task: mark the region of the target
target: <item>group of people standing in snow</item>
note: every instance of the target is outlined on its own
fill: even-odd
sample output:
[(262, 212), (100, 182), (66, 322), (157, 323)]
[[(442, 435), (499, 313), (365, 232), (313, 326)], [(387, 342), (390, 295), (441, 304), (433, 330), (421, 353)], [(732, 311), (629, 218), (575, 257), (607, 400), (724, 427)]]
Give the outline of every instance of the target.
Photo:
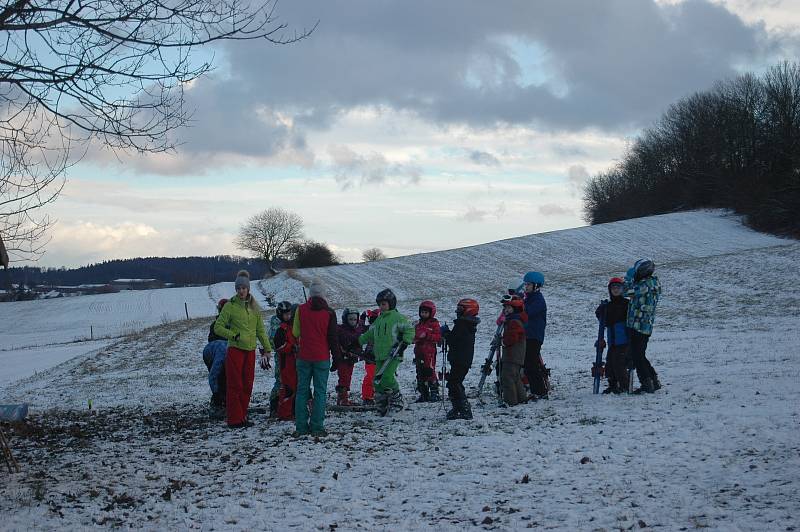
[[(203, 357), (209, 372), (212, 410), (233, 429), (253, 426), (247, 415), (254, 379), (257, 343), (261, 343), (259, 363), (264, 370), (271, 369), (271, 353), (275, 352), (275, 383), (270, 395), (270, 417), (295, 421), (295, 436), (323, 436), (328, 379), (331, 372), (337, 372), (337, 405), (342, 408), (358, 406), (373, 407), (382, 415), (404, 409), (404, 400), (395, 374), (407, 347), (413, 344), (418, 403), (440, 401), (440, 379), (445, 378), (451, 407), (447, 419), (472, 419), (472, 412), (463, 382), (473, 363), (475, 336), (480, 322), (478, 301), (465, 297), (456, 304), (453, 328), (439, 323), (434, 302), (427, 300), (419, 304), (416, 324), (397, 311), (397, 298), (390, 288), (376, 294), (377, 309), (341, 311), (341, 323), (329, 305), (324, 287), (318, 282), (311, 283), (308, 300), (298, 306), (287, 301), (279, 302), (267, 333), (258, 303), (250, 292), (250, 275), (243, 269), (235, 279), (236, 295), (218, 302), (218, 316), (212, 324)], [(595, 312), (605, 329), (605, 338), (597, 338), (601, 348), (608, 346), (607, 371), (608, 387), (605, 393), (629, 391), (628, 368), (636, 368), (641, 386), (635, 393), (652, 393), (662, 385), (645, 354), (661, 290), (652, 260), (639, 260), (624, 278), (613, 278), (608, 282), (609, 298)], [(545, 276), (539, 272), (527, 272), (519, 286), (511, 286), (501, 300), (502, 312), (496, 320), (499, 357), (497, 363), (501, 406), (511, 406), (547, 398), (550, 391), (549, 373), (541, 354), (547, 321), (547, 306), (542, 291)], [(350, 391), (354, 365), (362, 361), (365, 365), (359, 406), (351, 402)], [(446, 353), (449, 371), (437, 371), (437, 353)]]

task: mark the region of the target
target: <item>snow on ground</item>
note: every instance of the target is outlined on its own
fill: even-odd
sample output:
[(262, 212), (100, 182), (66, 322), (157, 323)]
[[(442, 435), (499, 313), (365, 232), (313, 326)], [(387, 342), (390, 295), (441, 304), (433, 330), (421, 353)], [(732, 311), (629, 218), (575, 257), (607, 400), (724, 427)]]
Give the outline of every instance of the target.
[[(120, 526), (154, 529), (459, 529), (476, 526), (491, 529), (625, 530), (629, 529), (794, 530), (800, 510), (800, 349), (800, 296), (796, 284), (800, 244), (753, 233), (714, 213), (688, 213), (682, 230), (676, 216), (629, 222), (617, 233), (631, 237), (603, 261), (599, 248), (617, 224), (575, 230), (570, 239), (590, 246), (582, 254), (569, 247), (562, 253), (542, 242), (541, 249), (551, 249), (548, 276), (549, 325), (542, 355), (552, 371), (554, 390), (550, 400), (508, 409), (498, 408), (486, 393), (487, 405), (474, 404), (474, 421), (446, 422), (442, 404), (415, 404), (391, 419), (368, 413), (330, 413), (327, 422), (329, 438), (291, 440), (292, 423), (268, 421), (264, 412), (271, 377), (258, 369), (252, 429), (232, 431), (206, 418), (207, 386), (200, 356), (209, 320), (199, 319), (155, 326), (0, 390), (0, 397), (33, 403), (31, 421), (11, 428), (12, 443), (24, 471), (0, 485), (2, 528), (13, 530)], [(649, 255), (660, 257), (659, 274), (665, 290), (648, 354), (664, 382), (663, 390), (648, 396), (592, 396), (589, 369), (594, 357), (594, 310), (608, 278), (643, 253), (636, 239), (652, 238)], [(463, 261), (458, 249), (448, 264), (446, 251), (436, 255), (437, 271), (419, 272), (424, 282), (396, 282), (390, 270), (403, 280), (412, 268), (398, 258), (393, 266), (363, 265), (368, 281), (349, 292), (330, 282), (338, 306), (363, 303), (382, 281), (416, 297), (427, 279), (441, 280), (435, 298), (442, 320), (451, 320), (455, 300), (467, 291), (480, 295), (483, 318), (467, 388), (474, 388), (499, 307), (494, 301), (507, 268), (482, 252), (476, 263)], [(407, 361), (401, 366), (400, 381), (407, 399), (413, 399), (413, 366)], [(477, 273), (454, 290), (450, 280), (461, 267)], [(400, 311), (414, 316), (419, 299), (401, 300)], [(686, 251), (670, 260), (667, 251), (678, 249), (680, 241)], [(98, 407), (94, 415), (86, 410), (88, 398)], [(357, 366), (353, 382), (359, 382), (363, 371)], [(704, 228), (706, 223), (719, 234), (716, 239)]]
[(14, 382), (72, 359), (78, 356), (97, 351), (112, 343), (106, 340), (76, 342), (64, 344), (22, 348), (11, 351), (7, 350), (0, 350), (0, 365), (3, 369), (0, 375), (0, 386)]

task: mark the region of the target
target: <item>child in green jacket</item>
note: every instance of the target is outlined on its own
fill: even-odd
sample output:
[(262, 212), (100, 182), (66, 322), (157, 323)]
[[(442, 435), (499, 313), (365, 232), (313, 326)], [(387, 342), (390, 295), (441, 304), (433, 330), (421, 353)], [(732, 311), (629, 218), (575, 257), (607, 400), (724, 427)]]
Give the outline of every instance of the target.
[[(397, 300), (395, 294), (388, 288), (378, 293), (376, 300), (381, 309), (381, 314), (372, 325), (369, 330), (360, 336), (358, 340), (361, 345), (372, 343), (377, 367), (376, 377), (375, 394), (375, 400), (380, 414), (386, 416), (389, 410), (400, 411), (404, 408), (402, 395), (395, 375), (405, 348), (414, 341), (415, 330), (409, 319), (399, 313), (396, 309)], [(397, 349), (394, 357), (391, 356), (396, 343)]]

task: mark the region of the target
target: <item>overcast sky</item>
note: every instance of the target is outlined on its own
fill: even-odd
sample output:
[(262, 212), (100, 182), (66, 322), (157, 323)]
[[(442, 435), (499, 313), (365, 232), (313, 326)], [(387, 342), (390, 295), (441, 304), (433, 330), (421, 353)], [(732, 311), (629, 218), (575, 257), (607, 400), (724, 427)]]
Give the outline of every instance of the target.
[(678, 98), (744, 71), (761, 71), (780, 60), (797, 58), (800, 46), (800, 2), (789, 0), (622, 0), (484, 1), (292, 0), (278, 3), (277, 17), (298, 31), (320, 23), (309, 39), (286, 47), (253, 42), (228, 43), (216, 50), (216, 72), (191, 86), (187, 103), (195, 110), (193, 126), (177, 133), (178, 153), (140, 158), (93, 151), (69, 173), (68, 185), (50, 212), (58, 221), (41, 266), (71, 266), (124, 257), (236, 254), (232, 240), (240, 223), (261, 209), (276, 205), (295, 211), (305, 218), (307, 237), (328, 243), (346, 260), (359, 260), (363, 249), (378, 246), (391, 256), (455, 247), (582, 225), (580, 190), (586, 178), (619, 160), (628, 141)]

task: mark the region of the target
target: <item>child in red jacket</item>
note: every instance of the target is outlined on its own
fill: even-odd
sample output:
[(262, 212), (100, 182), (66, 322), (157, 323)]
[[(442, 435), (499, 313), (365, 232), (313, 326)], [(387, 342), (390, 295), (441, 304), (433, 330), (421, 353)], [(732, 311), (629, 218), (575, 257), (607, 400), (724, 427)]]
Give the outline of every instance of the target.
[(294, 412), (295, 396), (297, 388), (297, 375), (295, 363), (298, 349), (298, 343), (292, 332), (292, 324), (296, 307), (287, 302), (281, 302), (276, 309), (276, 314), (280, 320), (280, 325), (274, 336), (274, 342), (277, 359), (280, 370), (280, 387), (278, 396), (277, 417), (281, 420), (294, 420)]
[(436, 308), (432, 301), (423, 301), (419, 307), (419, 315), (420, 319), (415, 328), (414, 350), (417, 381), (417, 388), (421, 396), (415, 402), (436, 402), (440, 401), (439, 386), (436, 371), (436, 364), (437, 346), (441, 339), (441, 331), (439, 321), (435, 318)]

